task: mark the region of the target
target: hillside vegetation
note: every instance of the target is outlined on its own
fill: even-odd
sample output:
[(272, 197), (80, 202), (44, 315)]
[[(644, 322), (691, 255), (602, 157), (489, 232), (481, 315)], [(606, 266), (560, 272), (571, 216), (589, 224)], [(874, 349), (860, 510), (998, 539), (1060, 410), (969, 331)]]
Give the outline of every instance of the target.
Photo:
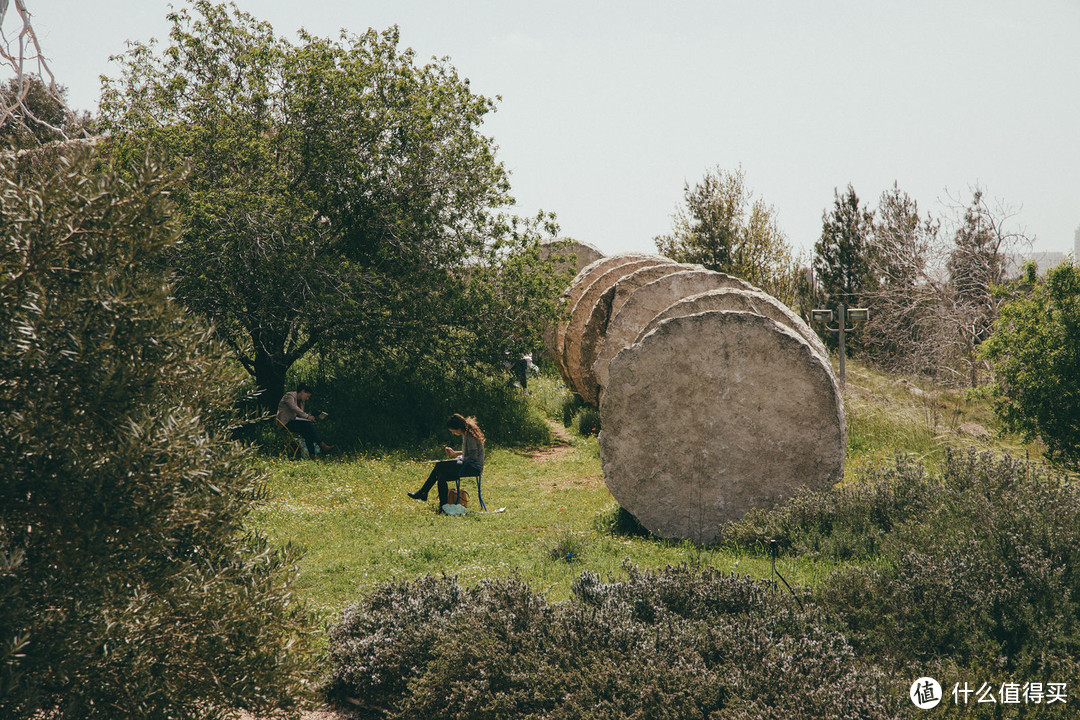
[[(920, 675), (937, 676), (948, 693), (956, 682), (1068, 682), (1076, 678), (1080, 635), (1072, 630), (1080, 588), (1080, 498), (1071, 483), (1040, 468), (1038, 447), (1001, 433), (986, 400), (970, 393), (923, 387), (851, 362), (845, 387), (849, 448), (845, 481), (832, 491), (800, 494), (781, 509), (758, 512), (725, 527), (721, 543), (706, 547), (652, 537), (616, 504), (602, 481), (596, 438), (571, 432), (568, 444), (537, 448), (490, 447), (483, 486), (489, 511), (452, 519), (404, 495), (421, 484), (444, 439), (405, 452), (313, 462), (268, 461), (274, 498), (257, 514), (257, 528), (275, 540), (305, 547), (299, 590), (329, 624), (326, 692), (338, 701), (394, 717), (688, 717), (775, 717), (781, 707), (791, 717), (899, 717), (916, 710), (907, 698), (908, 686)], [(532, 403), (563, 425), (592, 430), (557, 378), (546, 375), (530, 385)], [(610, 659), (631, 670), (641, 661), (642, 643), (671, 648), (671, 672), (610, 675)], [(951, 704), (945, 712), (979, 717), (982, 708)], [(1024, 715), (1055, 717), (1046, 704)], [(454, 686), (462, 690), (433, 696), (429, 688)], [(636, 702), (623, 697), (635, 687), (644, 692)], [(529, 690), (542, 677), (545, 691)]]
[[(682, 563), (767, 577), (772, 573), (769, 559), (752, 548), (732, 547), (728, 542), (709, 547), (652, 538), (618, 507), (603, 483), (596, 437), (578, 435), (571, 415), (568, 444), (561, 447), (490, 447), (482, 488), (489, 511), (452, 520), (435, 514), (435, 504), (412, 501), (404, 493), (418, 488), (450, 438), (436, 438), (411, 450), (378, 455), (354, 455), (314, 463), (269, 459), (272, 500), (257, 513), (257, 527), (279, 543), (294, 542), (306, 548), (301, 590), (319, 610), (330, 617), (379, 583), (431, 573), (455, 575), (465, 583), (514, 573), (553, 600), (566, 599), (575, 576), (586, 569), (605, 576), (619, 571), (626, 559), (646, 568)], [(932, 470), (941, 464), (947, 447), (1038, 457), (1039, 447), (1023, 445), (1018, 437), (1002, 434), (987, 401), (952, 390), (918, 388), (901, 378), (889, 377), (859, 363), (849, 363), (845, 393), (849, 449), (844, 482), (853, 483), (870, 468), (892, 464), (896, 453), (906, 453)], [(574, 406), (558, 378), (547, 374), (532, 382), (530, 399), (561, 427), (564, 405)], [(777, 567), (791, 582), (812, 584), (831, 568), (781, 557)], [(467, 479), (463, 485), (474, 498), (476, 484)]]

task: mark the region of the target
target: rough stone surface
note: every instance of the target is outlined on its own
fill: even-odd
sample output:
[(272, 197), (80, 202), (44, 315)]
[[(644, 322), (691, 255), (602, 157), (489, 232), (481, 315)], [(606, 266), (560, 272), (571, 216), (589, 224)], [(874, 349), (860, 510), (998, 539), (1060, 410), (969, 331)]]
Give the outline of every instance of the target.
[[(625, 274), (641, 268), (646, 268), (660, 264), (669, 264), (673, 262), (657, 255), (638, 255), (614, 255), (599, 261), (599, 267), (595, 265), (580, 273), (574, 283), (581, 286), (577, 291), (577, 298), (567, 303), (568, 310), (563, 327), (563, 334), (559, 349), (558, 366), (570, 389), (577, 391), (570, 376), (568, 346), (577, 344), (582, 327), (597, 298), (613, 283)], [(595, 266), (604, 269), (597, 273)]]
[(561, 373), (565, 376), (565, 370), (563, 366), (563, 348), (567, 324), (571, 311), (576, 304), (581, 295), (596, 278), (612, 267), (624, 263), (629, 259), (641, 259), (653, 256), (636, 253), (601, 257), (578, 272), (570, 286), (564, 291), (561, 301), (563, 310), (559, 320), (555, 323), (554, 330), (547, 348)]
[(608, 289), (634, 273), (652, 268), (679, 267), (674, 262), (658, 256), (643, 260), (632, 260), (612, 268), (597, 278), (581, 296), (572, 311), (568, 322), (563, 345), (563, 366), (566, 370), (564, 377), (569, 387), (581, 395), (583, 391), (580, 368), (582, 337), (589, 319), (597, 303)]
[(649, 530), (662, 536), (706, 542), (714, 541), (723, 522), (740, 518), (751, 508), (769, 507), (791, 496), (799, 487), (825, 488), (842, 478), (845, 449), (845, 423), (841, 395), (829, 366), (800, 335), (766, 317), (746, 312), (711, 311), (667, 319), (639, 342), (624, 349), (611, 361), (609, 378), (601, 405), (602, 431), (599, 438), (605, 482), (616, 499)]
[(586, 402), (594, 406), (598, 406), (600, 389), (593, 367), (606, 334), (608, 322), (622, 307), (635, 290), (653, 281), (674, 273), (695, 269), (702, 270), (701, 266), (670, 263), (644, 267), (622, 277), (604, 292), (594, 304), (589, 316), (578, 338), (579, 348), (577, 354), (570, 351), (572, 337), (568, 336), (568, 370), (578, 393)]
[(721, 289), (690, 296), (674, 303), (651, 320), (637, 336), (637, 342), (668, 318), (714, 310), (743, 311), (765, 316), (793, 330), (801, 336), (824, 358), (828, 359), (828, 351), (816, 332), (786, 305), (767, 293), (733, 289)]
[(694, 269), (668, 275), (633, 290), (617, 313), (613, 313), (605, 331), (604, 337), (593, 365), (593, 373), (602, 392), (607, 383), (608, 365), (618, 352), (635, 341), (642, 329), (657, 315), (673, 304), (687, 297), (711, 290), (733, 288), (760, 292), (756, 287), (738, 278), (721, 273), (702, 269)]
[[(574, 257), (560, 262), (556, 267), (559, 271), (572, 270), (574, 276), (585, 267), (597, 260), (605, 257), (604, 253), (594, 246), (590, 244), (566, 238), (542, 241), (539, 250), (541, 259), (548, 260), (555, 254)], [(569, 264), (572, 259), (573, 265)]]
[[(539, 251), (541, 259), (548, 261), (557, 254), (564, 257), (555, 266), (556, 271), (561, 272), (571, 270), (575, 277), (583, 269), (595, 261), (603, 258), (604, 254), (597, 248), (589, 244), (565, 238), (542, 241)], [(542, 338), (549, 353), (555, 345), (556, 323), (551, 323), (542, 330)], [(572, 258), (565, 257), (572, 255)]]

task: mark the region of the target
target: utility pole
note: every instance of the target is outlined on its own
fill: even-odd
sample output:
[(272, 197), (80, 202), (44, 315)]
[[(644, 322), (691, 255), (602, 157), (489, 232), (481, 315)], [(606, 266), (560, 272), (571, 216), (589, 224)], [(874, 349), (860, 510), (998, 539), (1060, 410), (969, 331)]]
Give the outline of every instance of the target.
[(869, 320), (869, 310), (865, 308), (847, 308), (844, 303), (839, 303), (835, 316), (837, 324), (834, 328), (828, 324), (834, 320), (834, 311), (826, 309), (815, 309), (811, 311), (813, 320), (824, 324), (826, 330), (838, 333), (840, 380), (841, 387), (845, 387), (845, 373), (846, 351), (845, 337), (847, 332), (851, 332), (856, 327), (847, 327), (847, 322), (865, 322)]

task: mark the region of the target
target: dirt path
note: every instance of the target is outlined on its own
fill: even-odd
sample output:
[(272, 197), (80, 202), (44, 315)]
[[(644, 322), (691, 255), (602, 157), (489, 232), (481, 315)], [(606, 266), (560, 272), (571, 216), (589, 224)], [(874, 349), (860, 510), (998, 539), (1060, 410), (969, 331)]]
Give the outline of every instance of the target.
[(552, 434), (559, 442), (555, 445), (535, 450), (530, 453), (530, 457), (536, 462), (544, 462), (562, 457), (572, 452), (571, 439), (562, 425), (545, 417), (545, 422), (547, 423)]

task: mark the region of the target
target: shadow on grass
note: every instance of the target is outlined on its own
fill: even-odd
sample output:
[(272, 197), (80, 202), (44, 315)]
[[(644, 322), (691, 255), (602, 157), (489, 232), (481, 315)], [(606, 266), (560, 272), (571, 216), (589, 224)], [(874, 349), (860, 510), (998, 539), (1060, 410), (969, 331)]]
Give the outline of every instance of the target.
[(663, 543), (663, 539), (655, 536), (638, 521), (636, 517), (620, 506), (616, 506), (611, 510), (597, 517), (596, 524), (597, 531), (603, 534), (622, 537), (631, 537), (652, 538)]

